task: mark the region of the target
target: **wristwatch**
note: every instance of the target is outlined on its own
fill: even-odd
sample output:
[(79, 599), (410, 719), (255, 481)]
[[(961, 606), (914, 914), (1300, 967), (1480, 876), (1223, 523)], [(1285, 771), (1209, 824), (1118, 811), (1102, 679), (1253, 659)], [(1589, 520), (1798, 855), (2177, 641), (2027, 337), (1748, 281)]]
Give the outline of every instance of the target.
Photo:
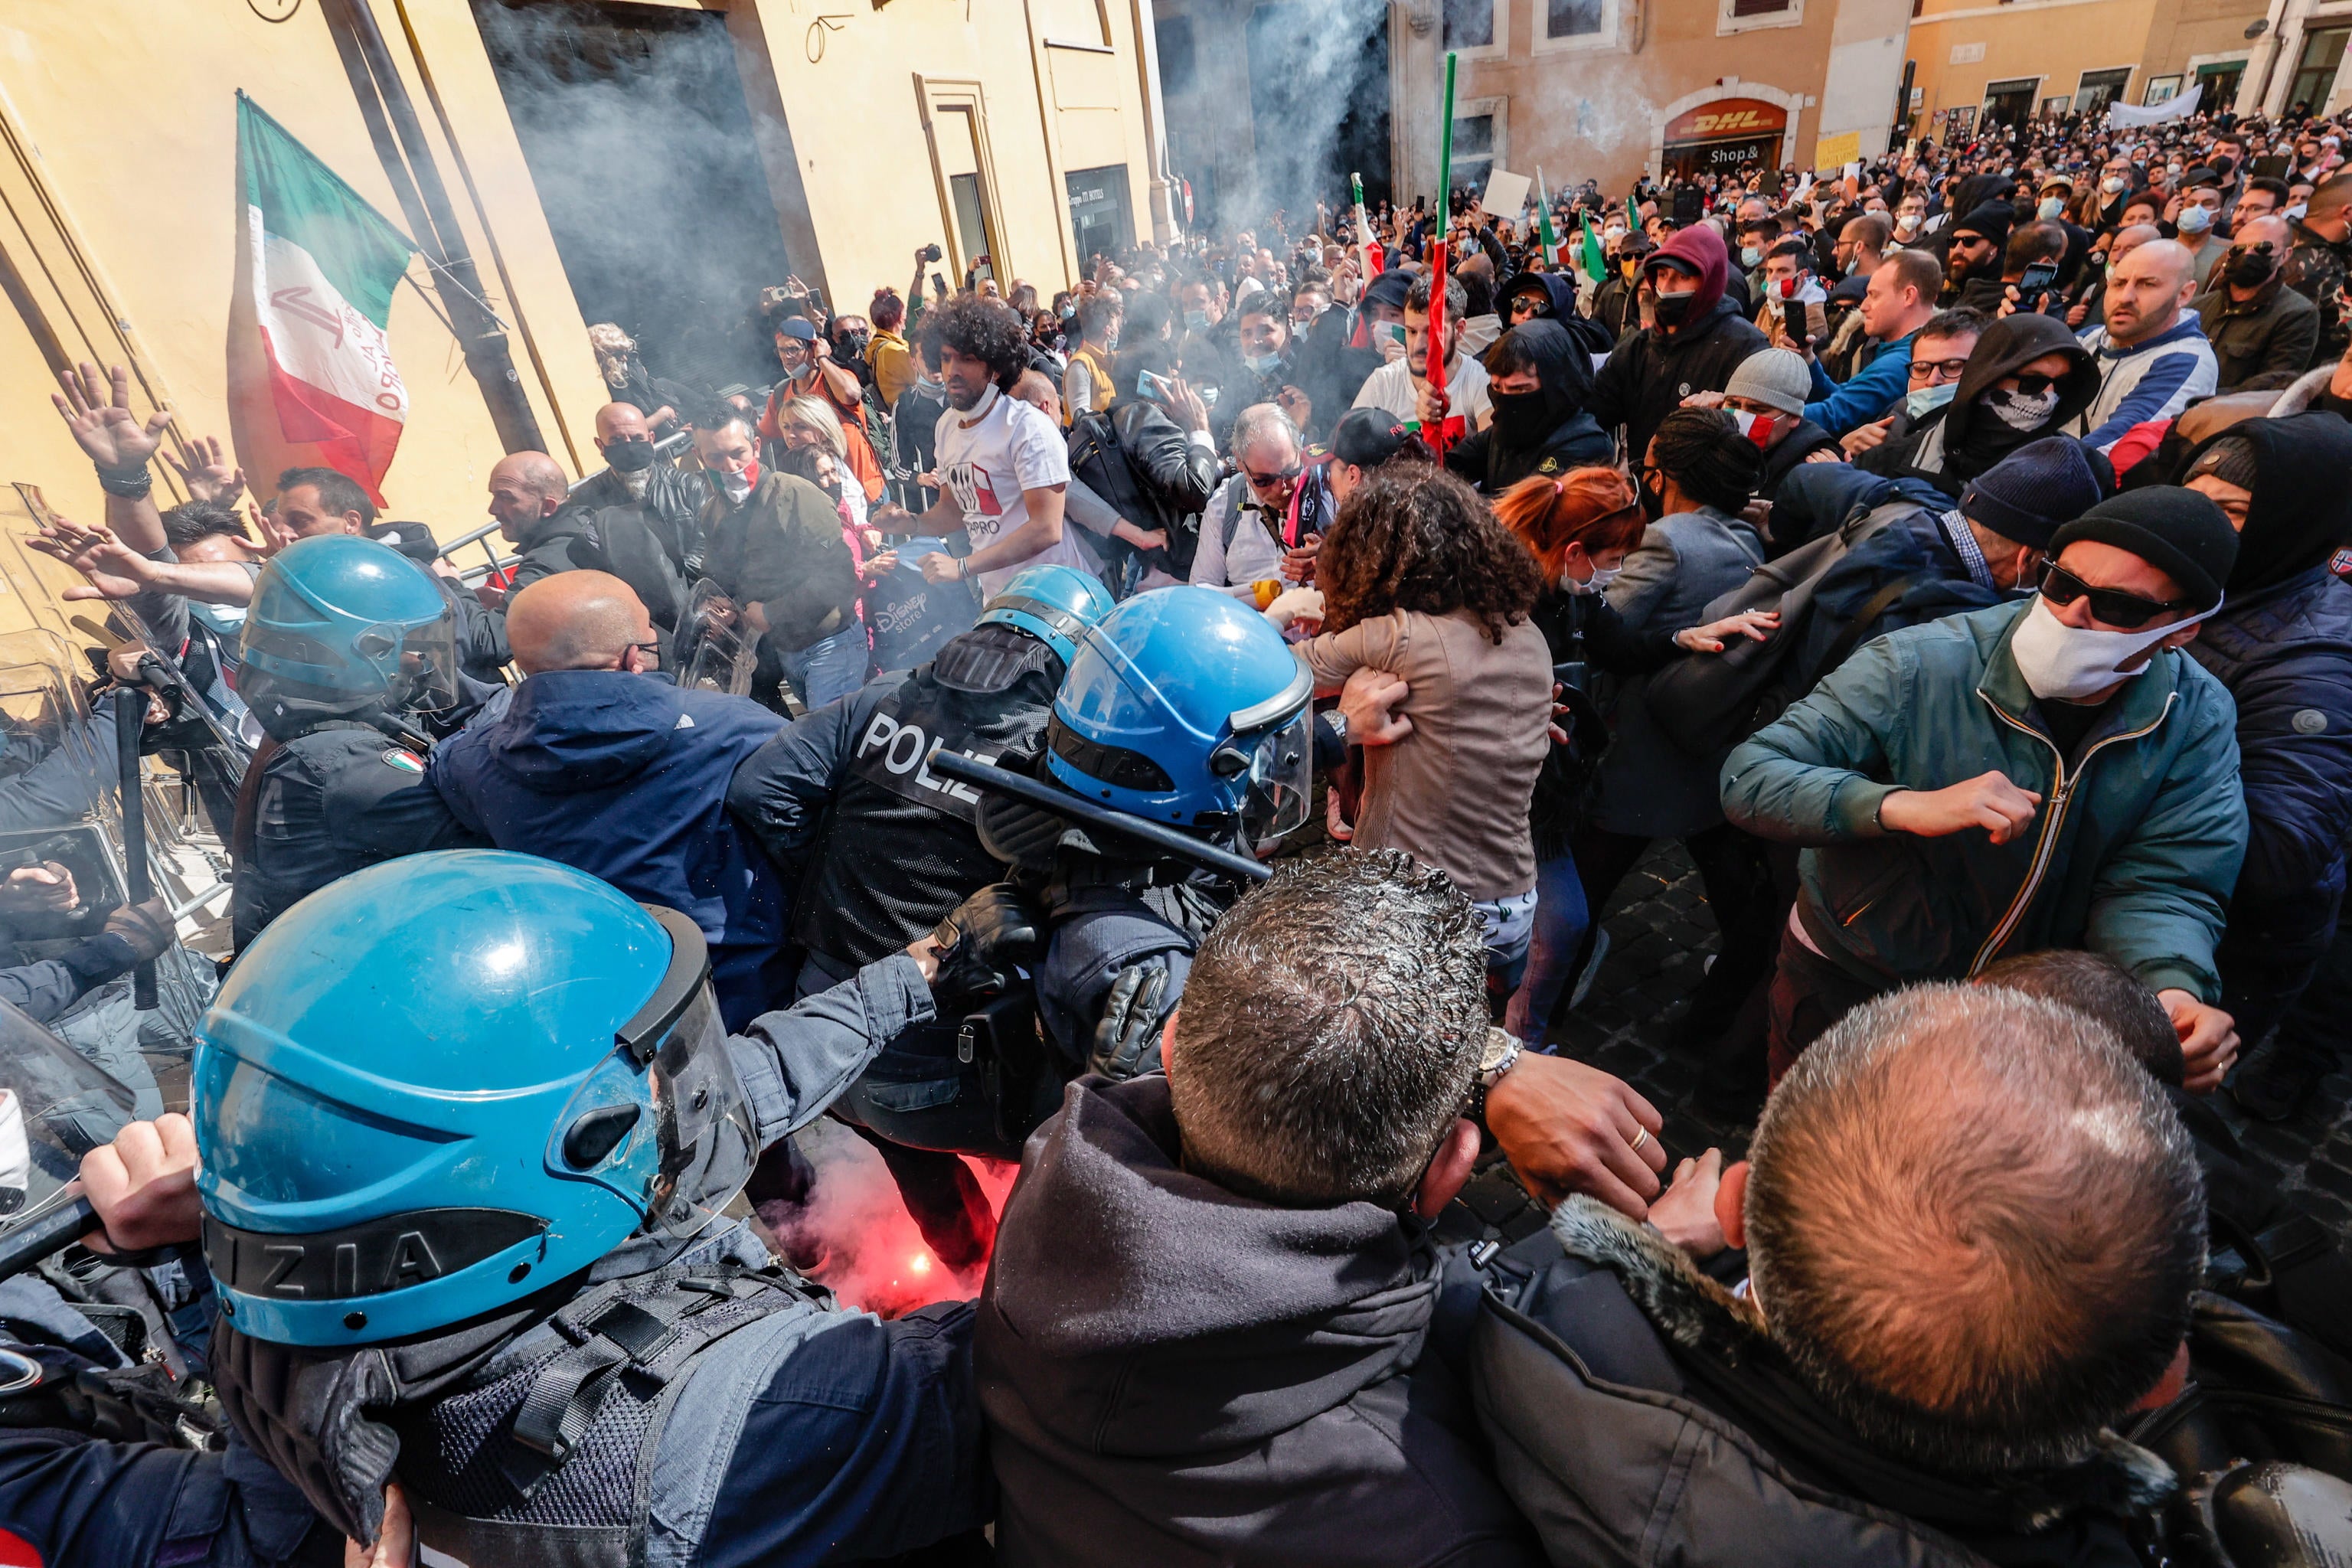
[(1487, 1095), (1515, 1067), (1523, 1050), (1522, 1042), (1500, 1027), (1490, 1026), (1466, 1110), (1470, 1119), (1484, 1127)]

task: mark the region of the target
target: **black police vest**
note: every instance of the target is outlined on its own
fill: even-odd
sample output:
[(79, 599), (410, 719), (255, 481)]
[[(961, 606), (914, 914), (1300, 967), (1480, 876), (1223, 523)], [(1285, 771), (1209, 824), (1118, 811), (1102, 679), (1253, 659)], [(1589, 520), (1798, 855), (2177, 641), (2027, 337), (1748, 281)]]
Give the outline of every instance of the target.
[[(402, 1438), (398, 1471), (425, 1547), (464, 1568), (624, 1568), (693, 1562), (701, 1544), (648, 1526), (649, 1518), (698, 1517), (692, 1501), (709, 1496), (731, 1463), (744, 1410), (772, 1385), (777, 1367), (826, 1317), (827, 1292), (782, 1270), (723, 1260), (629, 1277), (592, 1289), (498, 1358), (472, 1383), (394, 1422)], [(684, 1424), (675, 1419), (691, 1384), (692, 1405)]]
[(408, 732), (355, 721), (331, 721), (286, 742), (270, 745), (247, 772), (232, 835), (234, 936), (239, 952), (285, 909), (335, 879), (389, 858), (426, 850), (484, 844), (459, 823), (424, 776), (428, 743)]
[(1024, 674), (1004, 691), (982, 694), (956, 691), (939, 684), (926, 666), (886, 697), (850, 743), (850, 759), (828, 814), (822, 850), (802, 886), (793, 930), (793, 941), (851, 969), (878, 961), (928, 932), (970, 894), (1002, 879), (1003, 866), (982, 848), (972, 826), (980, 792), (929, 773), (930, 753), (942, 747), (987, 762), (1034, 750), (1050, 711), (1055, 685), (1044, 670)]

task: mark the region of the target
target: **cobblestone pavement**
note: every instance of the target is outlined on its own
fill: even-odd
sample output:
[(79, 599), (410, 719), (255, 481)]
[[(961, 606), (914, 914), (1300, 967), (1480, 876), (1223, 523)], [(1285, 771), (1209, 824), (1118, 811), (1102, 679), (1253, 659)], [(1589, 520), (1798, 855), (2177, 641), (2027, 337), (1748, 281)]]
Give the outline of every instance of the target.
[[(1719, 1144), (1731, 1158), (1744, 1152), (1753, 1120), (1727, 1123), (1708, 1119), (1692, 1100), (1700, 1077), (1694, 1064), (1665, 1053), (1663, 1043), (1682, 1002), (1696, 986), (1717, 936), (1700, 879), (1678, 846), (1669, 846), (1647, 858), (1622, 884), (1602, 917), (1612, 943), (1583, 1006), (1556, 1026), (1549, 1037), (1563, 1052), (1614, 1073), (1647, 1096), (1666, 1119), (1663, 1142), (1676, 1159)], [(2352, 1074), (2339, 1066), (2294, 1120), (2275, 1126), (2246, 1118), (2225, 1091), (2215, 1101), (2253, 1160), (2275, 1173), (2283, 1187), (2346, 1241), (2352, 1242)]]

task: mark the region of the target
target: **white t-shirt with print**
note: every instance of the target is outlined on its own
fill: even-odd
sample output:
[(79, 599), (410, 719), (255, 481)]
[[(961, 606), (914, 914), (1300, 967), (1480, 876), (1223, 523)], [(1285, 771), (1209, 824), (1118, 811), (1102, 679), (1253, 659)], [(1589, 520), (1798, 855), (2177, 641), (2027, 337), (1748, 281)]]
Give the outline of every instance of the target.
[[(1067, 483), (1070, 478), (1065, 434), (1039, 410), (991, 387), (987, 400), (974, 415), (947, 408), (936, 426), (936, 468), (960, 508), (974, 551), (982, 550), (1029, 521), (1024, 490)], [(1062, 537), (1054, 546), (1000, 569), (983, 572), (976, 579), (984, 598), (997, 593), (1020, 571), (1032, 565), (1064, 564), (1085, 570), (1089, 565), (1066, 521)]]
[[(1352, 405), (1354, 408), (1381, 408), (1401, 422), (1411, 423), (1418, 418), (1417, 395), (1407, 362), (1401, 358), (1384, 364), (1368, 375)], [(1491, 410), (1487, 374), (1483, 364), (1469, 353), (1459, 353), (1448, 388), (1449, 416), (1465, 420), (1465, 434), (1478, 429)]]

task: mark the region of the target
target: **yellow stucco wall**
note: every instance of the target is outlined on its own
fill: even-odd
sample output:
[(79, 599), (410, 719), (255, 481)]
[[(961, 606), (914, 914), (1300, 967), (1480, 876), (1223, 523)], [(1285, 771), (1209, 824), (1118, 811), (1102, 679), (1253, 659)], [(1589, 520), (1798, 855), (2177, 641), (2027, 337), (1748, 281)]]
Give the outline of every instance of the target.
[[(236, 231), (234, 92), (240, 88), (405, 230), (317, 0), (45, 0), (0, 9), (0, 252), (23, 284), (0, 310), (0, 427), (7, 431), (0, 479), (39, 482), (60, 510), (95, 518), (102, 506), (93, 478), (51, 408), (43, 338), (70, 359), (137, 360), (141, 412), (168, 400), (182, 436), (228, 435), (224, 379)], [(772, 165), (788, 137), (808, 208), (782, 217), (796, 266), (844, 308), (857, 308), (878, 282), (906, 286), (915, 247), (942, 236), (943, 216), (915, 88), (917, 75), (982, 102), (1003, 247), (1014, 269), (1050, 294), (1072, 271), (1062, 175), (1068, 170), (1124, 163), (1130, 174), (1129, 215), (1149, 234), (1143, 113), (1129, 5), (1118, 0), (905, 0), (879, 10), (845, 5), (820, 28), (822, 5), (772, 0), (712, 0), (701, 8), (727, 12), (752, 113), (780, 117), (785, 134), (761, 138)], [(574, 475), (597, 467), (589, 426), (604, 396), (575, 302), (467, 0), (367, 0), (414, 102), (493, 306), (516, 329), (510, 351), (549, 449)], [(455, 341), (415, 290), (396, 293), (389, 338), (413, 401), (403, 445), (384, 482), (391, 516), (421, 519), (448, 538), (482, 523), (485, 476), (503, 450)], [(1039, 40), (1073, 34), (1094, 50), (1048, 48)]]
[[(2185, 74), (2189, 59), (2244, 55), (2249, 49), (2244, 28), (2265, 15), (2265, 0), (2027, 0), (2014, 5), (1988, 5), (1979, 0), (1925, 0), (1924, 14), (1911, 23), (1909, 58), (1918, 65), (1914, 85), (1924, 89), (1917, 115), (1923, 134), (1935, 110), (1981, 103), (1988, 83), (2030, 77), (2042, 78), (2036, 100), (2077, 92), (2082, 73), (2133, 66), (2122, 100), (2140, 105), (2150, 77)], [(1955, 63), (1951, 53), (1981, 43), (1982, 58)]]

